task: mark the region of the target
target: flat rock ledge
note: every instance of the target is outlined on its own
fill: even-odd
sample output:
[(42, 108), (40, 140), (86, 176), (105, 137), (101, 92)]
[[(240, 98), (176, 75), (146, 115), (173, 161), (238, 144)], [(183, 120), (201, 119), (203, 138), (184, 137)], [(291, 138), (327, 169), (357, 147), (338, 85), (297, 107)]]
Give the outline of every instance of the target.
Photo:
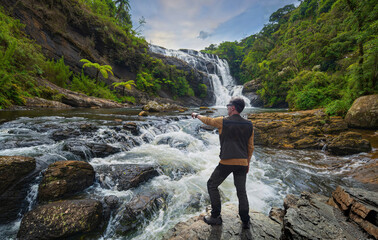
[(364, 152), (368, 152), (372, 149), (369, 141), (362, 138), (362, 134), (355, 132), (351, 132), (345, 120), (340, 117), (331, 117), (327, 115), (323, 109), (308, 110), (308, 111), (264, 113), (251, 114), (247, 117), (254, 124), (255, 145), (260, 145), (285, 149), (325, 149), (330, 153), (336, 155), (346, 155)]
[(191, 218), (185, 222), (180, 222), (163, 237), (164, 240), (185, 240), (189, 239), (194, 240), (217, 239), (225, 240), (256, 239), (279, 239), (281, 232), (281, 224), (258, 212), (250, 211), (252, 229), (246, 230), (242, 228), (242, 224), (238, 215), (238, 207), (233, 204), (227, 204), (222, 207), (222, 214), (223, 224), (220, 226), (210, 226), (203, 221), (203, 217), (210, 213), (210, 210), (197, 216)]
[(377, 201), (378, 193), (360, 189), (349, 189), (338, 186), (330, 198), (322, 195), (304, 192), (299, 196), (288, 194), (284, 200), (284, 209), (272, 208), (268, 216), (258, 212), (250, 211), (251, 221), (251, 228), (246, 230), (242, 229), (242, 225), (238, 213), (238, 207), (233, 204), (226, 204), (222, 206), (222, 214), (223, 224), (220, 226), (209, 226), (202, 220), (205, 215), (210, 214), (210, 210), (197, 216), (195, 216), (186, 221), (178, 223), (164, 235), (163, 239), (168, 240), (183, 240), (189, 239), (193, 240), (212, 239), (275, 239), (283, 240), (304, 239), (354, 240), (359, 239), (377, 239), (378, 227)]

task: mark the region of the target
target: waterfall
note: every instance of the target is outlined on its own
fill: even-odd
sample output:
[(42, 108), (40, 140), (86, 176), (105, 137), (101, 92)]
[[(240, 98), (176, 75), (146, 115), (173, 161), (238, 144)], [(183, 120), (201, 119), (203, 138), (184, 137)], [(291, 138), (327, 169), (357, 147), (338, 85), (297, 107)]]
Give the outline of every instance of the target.
[(243, 98), (246, 104), (246, 107), (251, 107), (249, 99), (242, 95), (243, 85), (236, 85), (235, 79), (231, 76), (228, 63), (225, 59), (221, 59), (216, 55), (204, 53), (193, 50), (178, 50), (166, 49), (162, 47), (154, 45), (150, 45), (150, 51), (154, 53), (159, 54), (170, 57), (174, 57), (184, 61), (197, 70), (206, 73), (209, 77), (209, 81), (213, 90), (215, 99), (215, 106), (225, 106), (229, 101), (233, 97), (238, 96)]

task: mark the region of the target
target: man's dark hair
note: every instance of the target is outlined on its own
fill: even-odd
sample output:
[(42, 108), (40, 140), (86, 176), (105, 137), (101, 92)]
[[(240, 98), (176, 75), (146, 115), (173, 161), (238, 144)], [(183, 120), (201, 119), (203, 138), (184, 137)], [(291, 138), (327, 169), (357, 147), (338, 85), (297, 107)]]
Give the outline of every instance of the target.
[(232, 98), (227, 106), (235, 106), (236, 111), (239, 113), (241, 113), (245, 107), (245, 103), (243, 99), (239, 97), (235, 97), (233, 98)]

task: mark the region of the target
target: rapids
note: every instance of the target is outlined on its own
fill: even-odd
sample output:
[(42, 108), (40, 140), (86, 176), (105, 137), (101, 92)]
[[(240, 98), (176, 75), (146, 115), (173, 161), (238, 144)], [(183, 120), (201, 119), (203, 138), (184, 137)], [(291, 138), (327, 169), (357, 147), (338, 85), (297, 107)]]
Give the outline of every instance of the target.
[[(134, 163), (149, 163), (158, 166), (161, 175), (136, 188), (118, 192), (113, 182), (106, 186), (100, 184), (98, 180), (101, 176), (96, 174), (96, 183), (85, 191), (84, 197), (101, 200), (108, 195), (117, 195), (121, 201), (121, 206), (113, 215), (99, 239), (159, 239), (176, 224), (202, 212), (209, 203), (206, 185), (207, 180), (219, 161), (219, 139), (217, 133), (203, 130), (199, 120), (190, 118), (190, 112), (199, 109), (191, 109), (185, 113), (177, 113), (157, 114), (142, 118), (137, 116), (138, 109), (82, 109), (58, 111), (49, 110), (21, 111), (0, 111), (0, 119), (7, 120), (0, 125), (0, 155), (15, 155), (30, 156), (36, 158), (38, 166), (43, 169), (53, 162), (63, 160), (80, 160), (81, 157), (64, 149), (66, 141), (106, 143), (124, 150), (120, 152), (101, 158), (85, 154), (85, 158), (95, 169), (100, 165)], [(358, 166), (369, 159), (365, 153), (343, 157), (330, 156), (321, 151), (297, 150), (280, 150), (256, 145), (247, 180), (247, 189), (250, 208), (267, 214), (272, 206), (282, 207), (284, 197), (288, 194), (298, 194), (303, 191), (320, 193), (329, 196), (338, 184), (357, 187), (361, 185), (343, 173)], [(137, 231), (126, 237), (118, 237), (115, 232), (120, 216), (119, 214), (125, 206), (136, 194), (148, 191), (159, 191), (167, 193), (166, 207), (155, 212), (151, 219), (147, 219)], [(15, 239), (23, 213), (32, 209), (36, 204), (38, 184), (41, 180), (40, 175), (30, 184), (29, 193), (25, 201), (25, 209), (21, 212), (18, 220), (6, 225), (0, 225), (0, 239)], [(229, 176), (221, 186), (223, 203), (229, 202), (238, 204), (232, 176)], [(83, 124), (91, 124), (97, 128), (91, 133), (81, 132), (63, 140), (53, 140), (52, 137), (56, 131), (68, 131), (77, 129)], [(122, 124), (129, 121), (135, 122), (141, 131), (137, 135), (120, 131)], [(215, 108), (214, 116), (226, 115), (226, 108)], [(246, 108), (244, 114), (265, 111), (257, 108)]]

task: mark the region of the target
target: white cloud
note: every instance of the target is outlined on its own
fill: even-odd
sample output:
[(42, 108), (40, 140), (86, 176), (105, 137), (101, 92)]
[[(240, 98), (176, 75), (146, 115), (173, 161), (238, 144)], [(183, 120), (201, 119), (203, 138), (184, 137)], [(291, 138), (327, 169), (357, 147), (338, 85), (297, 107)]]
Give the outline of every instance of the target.
[[(146, 20), (146, 25), (142, 34), (145, 36), (146, 40), (154, 44), (173, 49), (186, 48), (200, 50), (212, 43), (218, 43), (225, 40), (229, 40), (213, 32), (223, 24), (231, 20), (256, 5), (263, 5), (267, 8), (278, 5), (277, 9), (285, 4), (281, 2), (296, 1), (294, 0), (232, 0), (190, 0), (130, 0), (133, 20), (137, 24), (139, 17), (144, 16)], [(229, 32), (236, 39), (246, 33), (241, 33), (237, 37), (234, 33), (231, 28)], [(263, 18), (264, 13), (260, 13), (254, 17)]]

